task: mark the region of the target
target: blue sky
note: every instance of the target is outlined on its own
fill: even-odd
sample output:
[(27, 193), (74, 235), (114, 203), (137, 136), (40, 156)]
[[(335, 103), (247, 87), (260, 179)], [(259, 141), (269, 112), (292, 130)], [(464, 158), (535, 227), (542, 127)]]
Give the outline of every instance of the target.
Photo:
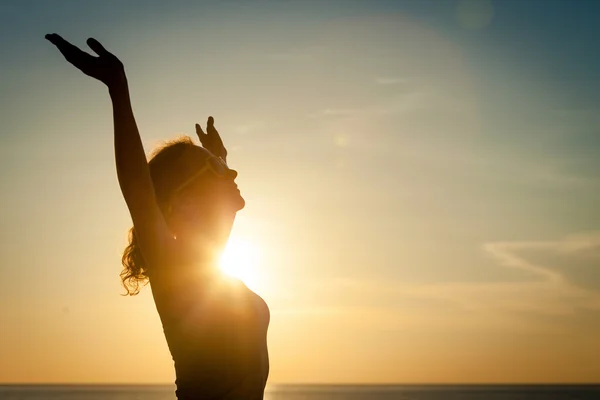
[[(600, 376), (590, 360), (600, 356), (593, 346), (600, 331), (599, 215), (600, 189), (600, 117), (598, 27), (594, 20), (600, 8), (596, 1), (449, 1), (145, 2), (8, 1), (0, 4), (0, 68), (1, 174), (0, 326), (5, 326), (0, 348), (12, 362), (11, 370), (0, 368), (0, 381), (171, 382), (170, 360), (148, 290), (133, 300), (119, 297), (119, 262), (130, 221), (115, 178), (112, 150), (112, 121), (106, 88), (72, 69), (42, 36), (53, 31), (85, 48), (85, 38), (94, 37), (125, 61), (134, 107), (147, 153), (159, 141), (181, 133), (193, 135), (192, 126), (212, 115), (230, 150), (230, 163), (240, 171), (238, 181), (248, 205), (238, 216), (233, 238), (258, 250), (261, 262), (253, 267), (259, 293), (269, 302), (273, 315), (269, 339), (273, 364), (272, 382), (591, 381)], [(120, 356), (130, 348), (122, 330), (136, 334), (142, 347), (154, 349), (122, 366)], [(87, 342), (98, 345), (87, 357)], [(412, 369), (397, 367), (400, 359)]]

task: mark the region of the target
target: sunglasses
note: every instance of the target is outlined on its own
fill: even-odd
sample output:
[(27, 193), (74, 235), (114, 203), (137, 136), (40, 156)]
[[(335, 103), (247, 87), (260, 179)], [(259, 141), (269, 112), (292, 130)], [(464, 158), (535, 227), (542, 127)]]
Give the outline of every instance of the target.
[(225, 178), (231, 175), (231, 171), (232, 171), (222, 159), (213, 155), (206, 157), (205, 165), (199, 170), (189, 178), (180, 185), (174, 192), (176, 193), (182, 190), (195, 180), (200, 176), (207, 172), (213, 173), (216, 177), (221, 178)]

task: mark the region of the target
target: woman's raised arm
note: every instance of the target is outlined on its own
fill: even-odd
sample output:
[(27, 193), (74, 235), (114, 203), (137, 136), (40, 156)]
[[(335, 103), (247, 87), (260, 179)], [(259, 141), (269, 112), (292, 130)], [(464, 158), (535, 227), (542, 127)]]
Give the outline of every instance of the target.
[(123, 65), (119, 59), (108, 51), (95, 39), (88, 39), (87, 44), (98, 56), (93, 56), (81, 50), (56, 34), (50, 34), (45, 37), (58, 48), (67, 61), (83, 72), (107, 85), (113, 106), (115, 159), (118, 179), (120, 187), (130, 212), (139, 245), (148, 266), (168, 264), (174, 248), (174, 239), (158, 206), (149, 168), (132, 109), (127, 81)]

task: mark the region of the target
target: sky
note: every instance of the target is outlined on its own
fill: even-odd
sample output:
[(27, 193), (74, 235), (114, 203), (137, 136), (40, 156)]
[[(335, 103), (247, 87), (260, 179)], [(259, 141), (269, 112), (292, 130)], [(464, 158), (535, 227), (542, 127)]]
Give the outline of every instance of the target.
[(54, 31), (84, 49), (87, 37), (95, 37), (126, 64), (134, 109), (147, 154), (161, 141), (184, 133), (194, 137), (194, 124), (212, 116), (229, 150), (228, 163), (239, 171), (238, 184), (247, 202), (232, 231), (232, 260), (238, 260), (249, 285), (267, 301), (272, 312), (268, 339), (271, 364), (269, 383), (411, 383), (600, 382), (600, 157), (600, 50), (598, 46), (600, 1), (451, 1), (85, 1), (1, 1), (0, 6), (0, 222), (0, 383), (173, 383), (173, 366), (148, 287), (137, 297), (124, 297), (119, 278), (120, 260), (131, 222), (117, 183), (114, 164), (111, 107), (106, 88), (72, 68), (43, 36)]

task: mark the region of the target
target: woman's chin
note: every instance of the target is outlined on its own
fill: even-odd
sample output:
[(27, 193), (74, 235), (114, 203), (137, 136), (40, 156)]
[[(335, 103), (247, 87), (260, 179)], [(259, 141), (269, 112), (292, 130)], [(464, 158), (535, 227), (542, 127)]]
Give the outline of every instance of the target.
[(245, 200), (242, 196), (239, 189), (236, 184), (235, 187), (228, 190), (226, 195), (227, 199), (226, 201), (229, 206), (232, 207), (235, 212), (239, 211), (245, 207)]
[(242, 210), (245, 206), (245, 199), (240, 195), (239, 194), (235, 200), (235, 203), (236, 211), (238, 211)]

